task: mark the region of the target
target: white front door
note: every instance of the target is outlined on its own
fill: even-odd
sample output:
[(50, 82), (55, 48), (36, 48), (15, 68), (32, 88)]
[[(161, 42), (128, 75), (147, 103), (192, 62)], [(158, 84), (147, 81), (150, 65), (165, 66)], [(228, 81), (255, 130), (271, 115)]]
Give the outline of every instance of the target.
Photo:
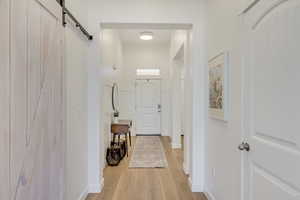
[(300, 200), (300, 134), (299, 130), (300, 120), (300, 110), (299, 106), (300, 98), (300, 25), (300, 0), (261, 0), (252, 5), (244, 15), (243, 19), (246, 26), (245, 42), (244, 97), (244, 120), (245, 140), (250, 146), (250, 151), (243, 151), (244, 161), (244, 200)]
[(137, 80), (136, 83), (136, 135), (161, 135), (161, 91), (160, 80)]

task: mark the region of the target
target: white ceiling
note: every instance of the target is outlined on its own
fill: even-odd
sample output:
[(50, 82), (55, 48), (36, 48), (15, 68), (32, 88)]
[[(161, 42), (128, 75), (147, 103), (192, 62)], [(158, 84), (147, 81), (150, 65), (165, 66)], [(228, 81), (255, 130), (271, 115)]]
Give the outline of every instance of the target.
[[(169, 44), (170, 42), (171, 34), (171, 30), (152, 30), (146, 29), (141, 30), (137, 29), (130, 29), (132, 30), (126, 29), (120, 29), (119, 32), (120, 37), (123, 44)], [(143, 31), (150, 31), (154, 33), (154, 37), (153, 40), (148, 41), (144, 41), (139, 38), (141, 32), (145, 32)]]

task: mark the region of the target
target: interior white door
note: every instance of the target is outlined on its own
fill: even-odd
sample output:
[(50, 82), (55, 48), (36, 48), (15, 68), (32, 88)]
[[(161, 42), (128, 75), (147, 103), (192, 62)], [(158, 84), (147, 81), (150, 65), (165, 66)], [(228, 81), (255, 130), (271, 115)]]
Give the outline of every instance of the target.
[[(245, 39), (245, 63), (244, 76), (245, 80), (244, 89), (245, 94), (244, 109), (244, 115), (245, 140), (250, 146), (250, 152), (244, 151), (244, 200), (300, 200), (300, 136), (299, 132), (300, 116), (300, 107), (299, 109), (300, 95), (299, 89), (300, 81), (300, 61), (299, 57), (300, 47), (300, 0), (261, 0), (252, 5), (244, 15), (244, 21), (246, 30)], [(242, 145), (242, 149), (248, 146)]]
[(10, 85), (11, 90), (10, 94), (11, 98), (10, 107), (10, 143), (10, 199), (19, 200), (64, 200), (64, 173), (65, 135), (63, 129), (63, 59), (64, 52), (63, 45), (63, 29), (61, 19), (62, 10), (58, 3), (54, 0), (11, 0), (11, 31), (11, 54)]
[(161, 91), (160, 80), (137, 80), (136, 83), (136, 135), (161, 135)]
[(181, 135), (184, 135), (184, 131), (185, 123), (184, 125), (185, 120), (184, 115), (185, 117), (185, 107), (184, 109), (185, 101), (184, 103), (185, 99), (185, 79), (184, 68), (183, 66), (181, 70), (180, 81), (180, 112), (181, 128)]

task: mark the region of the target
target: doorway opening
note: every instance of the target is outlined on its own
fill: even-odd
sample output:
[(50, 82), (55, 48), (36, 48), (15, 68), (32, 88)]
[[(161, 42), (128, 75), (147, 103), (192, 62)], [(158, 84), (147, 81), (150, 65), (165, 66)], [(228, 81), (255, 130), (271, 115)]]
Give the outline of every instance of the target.
[[(131, 133), (133, 137), (133, 146), (134, 146), (137, 136), (159, 136), (164, 150), (166, 154), (171, 150), (171, 157), (179, 158), (177, 164), (180, 165), (182, 176), (186, 181), (189, 186), (190, 180), (188, 179), (190, 162), (191, 150), (190, 142), (192, 130), (192, 78), (186, 76), (190, 66), (187, 65), (190, 31), (193, 25), (185, 24), (116, 24), (109, 24), (102, 24), (101, 41), (102, 73), (104, 81), (104, 94), (103, 99), (104, 107), (104, 111), (101, 123), (104, 131), (102, 136), (104, 139), (106, 148), (110, 145), (111, 125), (113, 116), (110, 104), (111, 98), (111, 86), (116, 83), (119, 89), (119, 119), (132, 121)], [(129, 157), (125, 162), (130, 162), (133, 147), (129, 151)]]
[[(189, 144), (186, 144), (190, 141), (187, 139), (185, 139), (185, 133), (187, 133), (190, 125), (188, 113), (189, 107), (190, 106), (189, 101), (186, 97), (188, 94), (189, 88), (186, 88), (188, 85), (185, 78), (186, 70), (187, 70), (185, 53), (186, 51), (184, 42), (180, 47), (175, 53), (171, 61), (172, 69), (171, 75), (172, 81), (172, 92), (171, 96), (172, 116), (172, 147), (175, 149), (182, 149), (184, 156), (185, 162), (183, 164), (188, 163), (188, 148)], [(187, 167), (184, 165), (184, 169), (186, 174), (188, 174)]]

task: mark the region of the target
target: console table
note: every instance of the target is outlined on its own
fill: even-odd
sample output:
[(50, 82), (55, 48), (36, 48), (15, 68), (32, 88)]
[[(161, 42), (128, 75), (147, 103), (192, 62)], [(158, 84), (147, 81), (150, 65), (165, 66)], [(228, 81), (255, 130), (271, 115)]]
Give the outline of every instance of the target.
[(129, 137), (129, 142), (131, 147), (131, 132), (130, 128), (132, 127), (132, 120), (120, 120), (116, 123), (112, 123), (111, 126), (111, 132), (113, 136), (113, 138), (112, 142), (115, 143), (116, 137), (118, 137), (118, 143), (120, 143), (120, 139), (121, 135), (124, 135), (125, 137), (125, 142), (127, 150), (127, 157), (128, 155), (128, 135)]

